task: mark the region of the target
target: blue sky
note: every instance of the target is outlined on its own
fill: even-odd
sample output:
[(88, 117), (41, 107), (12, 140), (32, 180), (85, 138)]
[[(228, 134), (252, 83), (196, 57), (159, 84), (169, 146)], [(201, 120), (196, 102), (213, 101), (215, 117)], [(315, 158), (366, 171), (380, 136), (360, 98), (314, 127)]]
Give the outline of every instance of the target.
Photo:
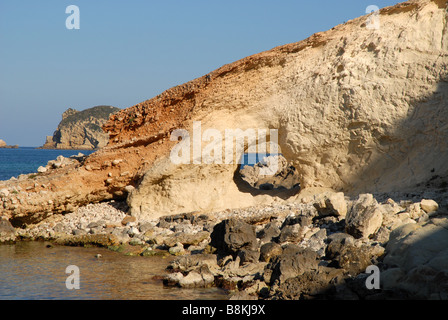
[[(82, 110), (98, 105), (109, 105), (126, 108), (152, 97), (169, 88), (201, 76), (223, 65), (277, 46), (302, 40), (317, 32), (324, 31), (351, 19), (364, 15), (368, 5), (375, 5), (381, 8), (401, 2), (388, 0), (342, 0), (338, 1), (260, 0), (167, 0), (163, 1), (141, 0), (41, 0), (0, 0), (0, 138), (8, 143), (23, 146), (42, 146), (47, 135), (52, 135), (61, 119), (62, 113), (70, 107)], [(68, 30), (65, 23), (68, 16), (65, 12), (68, 5), (77, 5), (80, 10), (80, 30)]]

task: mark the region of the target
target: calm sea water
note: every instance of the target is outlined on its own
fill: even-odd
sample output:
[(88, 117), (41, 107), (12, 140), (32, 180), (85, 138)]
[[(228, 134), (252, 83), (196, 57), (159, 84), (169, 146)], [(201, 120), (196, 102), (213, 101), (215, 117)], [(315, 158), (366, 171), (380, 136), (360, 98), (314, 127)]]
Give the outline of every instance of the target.
[(17, 149), (0, 149), (0, 180), (8, 180), (12, 177), (16, 177), (21, 174), (27, 174), (37, 172), (38, 166), (45, 166), (48, 161), (57, 159), (56, 158), (60, 155), (67, 157), (81, 153), (88, 155), (92, 153), (92, 150), (53, 150), (37, 149), (30, 147), (21, 147)]
[[(164, 287), (162, 282), (157, 276), (163, 275), (169, 261), (160, 257), (133, 257), (99, 248), (86, 248), (53, 246), (47, 249), (47, 243), (39, 242), (18, 242), (14, 244), (6, 244), (0, 245), (0, 300), (129, 300), (189, 300), (228, 299), (227, 294), (222, 290), (214, 288), (206, 289), (184, 289)], [(76, 155), (80, 152), (86, 155), (93, 151), (41, 150), (30, 148), (20, 148), (18, 149), (0, 149), (0, 180), (7, 180), (14, 176), (36, 172), (39, 166), (45, 166), (48, 161), (56, 159), (60, 155), (66, 157)], [(68, 290), (66, 286), (66, 279), (71, 274), (66, 274), (66, 268), (70, 265), (78, 266), (80, 273), (80, 289)], [(101, 259), (94, 258), (98, 253), (102, 255)]]
[[(166, 271), (166, 267), (172, 258), (128, 256), (102, 248), (90, 248), (55, 246), (47, 247), (48, 243), (40, 242), (19, 242), (12, 245), (6, 244), (0, 245), (0, 300), (224, 300), (229, 298), (223, 290), (215, 288), (199, 289), (182, 289), (174, 287), (165, 287), (160, 278)], [(72, 271), (67, 270), (67, 266), (76, 266), (79, 271), (79, 289), (68, 289), (66, 285), (67, 280), (71, 283)], [(101, 258), (96, 258), (97, 254), (101, 254)]]

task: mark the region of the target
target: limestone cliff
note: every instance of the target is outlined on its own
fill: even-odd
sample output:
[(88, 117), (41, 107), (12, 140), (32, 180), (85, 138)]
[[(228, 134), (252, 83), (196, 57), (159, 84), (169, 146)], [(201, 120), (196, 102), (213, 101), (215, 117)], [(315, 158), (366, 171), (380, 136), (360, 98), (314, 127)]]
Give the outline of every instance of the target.
[[(209, 211), (250, 206), (299, 197), (313, 188), (329, 188), (351, 194), (366, 192), (422, 191), (425, 186), (442, 191), (448, 180), (448, 59), (447, 0), (417, 0), (379, 10), (380, 29), (369, 28), (369, 16), (360, 17), (299, 42), (275, 48), (224, 66), (202, 77), (170, 89), (155, 97), (111, 116), (104, 128), (110, 135), (109, 145), (90, 156), (82, 163), (43, 174), (30, 181), (0, 183), (0, 188), (22, 188), (13, 199), (3, 197), (0, 206), (1, 213), (17, 223), (34, 221), (54, 213), (70, 211), (78, 205), (114, 198), (126, 199), (134, 216), (156, 216), (194, 211)], [(300, 195), (274, 190), (256, 190), (244, 187), (236, 173), (239, 169), (239, 164), (194, 164), (176, 165), (170, 159), (170, 153), (178, 141), (170, 141), (170, 134), (176, 129), (183, 128), (191, 131), (194, 121), (201, 121), (203, 132), (208, 129), (278, 129), (280, 151), (289, 163), (294, 165), (300, 178)], [(209, 147), (205, 140), (201, 149)]]
[(99, 106), (80, 111), (70, 108), (65, 111), (62, 116), (62, 120), (57, 129), (52, 136), (48, 136), (46, 142), (42, 148), (47, 149), (83, 149), (81, 150), (97, 149), (103, 147), (107, 144), (109, 139), (108, 134), (103, 131), (101, 127), (108, 119), (111, 114), (120, 110), (118, 108), (107, 106)]

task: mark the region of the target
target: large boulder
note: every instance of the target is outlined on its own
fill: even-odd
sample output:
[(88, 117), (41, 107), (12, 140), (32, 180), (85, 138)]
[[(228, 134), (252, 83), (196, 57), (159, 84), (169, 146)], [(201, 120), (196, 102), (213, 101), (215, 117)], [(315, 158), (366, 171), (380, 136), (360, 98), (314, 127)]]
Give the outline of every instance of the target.
[(409, 296), (414, 298), (433, 299), (448, 299), (448, 218), (434, 218), (425, 225), (411, 224), (404, 225), (391, 232), (389, 241), (386, 248), (386, 254), (384, 259), (384, 263), (387, 268), (381, 275), (384, 288), (390, 290), (403, 290), (408, 292)]
[(215, 226), (211, 235), (211, 245), (218, 249), (218, 254), (227, 255), (240, 256), (241, 260), (241, 263), (257, 261), (259, 256), (258, 247), (258, 242), (256, 235), (255, 228), (247, 223), (238, 219), (234, 218), (232, 219), (225, 220)]
[(269, 277), (269, 279), (265, 278), (265, 280), (272, 285), (275, 283), (281, 284), (288, 279), (302, 275), (306, 272), (318, 271), (318, 258), (316, 253), (309, 249), (302, 248), (295, 244), (291, 244), (284, 247), (282, 254), (278, 256), (266, 266), (265, 273), (264, 272), (265, 277)]
[(334, 192), (332, 193), (328, 192), (317, 196), (317, 200), (314, 204), (320, 216), (326, 216), (331, 215), (345, 217), (347, 213), (347, 204), (344, 195), (344, 193), (340, 192), (336, 193)]
[(354, 204), (352, 208), (346, 217), (346, 232), (352, 235), (356, 238), (367, 238), (372, 235), (378, 231), (382, 224), (383, 218), (383, 209), (374, 198), (372, 194), (362, 194)]

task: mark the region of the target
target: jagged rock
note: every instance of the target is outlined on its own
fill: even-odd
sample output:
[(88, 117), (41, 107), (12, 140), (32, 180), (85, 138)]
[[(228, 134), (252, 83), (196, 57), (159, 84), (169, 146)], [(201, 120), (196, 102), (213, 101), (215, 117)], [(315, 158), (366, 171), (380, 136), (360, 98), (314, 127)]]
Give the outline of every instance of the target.
[(355, 276), (365, 271), (370, 265), (374, 264), (374, 260), (384, 253), (384, 248), (377, 246), (372, 246), (364, 245), (359, 247), (340, 241), (333, 241), (326, 247), (326, 258), (332, 260), (332, 265), (342, 269), (349, 274)]
[(269, 278), (269, 282), (272, 286), (277, 279), (281, 285), (286, 280), (303, 274), (308, 271), (315, 271), (318, 267), (318, 261), (316, 253), (311, 250), (301, 248), (296, 245), (291, 245), (286, 246), (283, 250), (282, 254), (278, 256), (266, 266), (266, 269), (270, 270), (271, 274)]
[(314, 205), (316, 208), (320, 216), (326, 216), (331, 215), (345, 217), (347, 213), (347, 204), (345, 200), (344, 193), (341, 192), (337, 193), (326, 193), (318, 196), (318, 198)]
[(180, 255), (185, 254), (185, 250), (183, 245), (181, 244), (183, 243), (176, 243), (175, 245), (169, 248), (169, 253), (176, 256), (176, 255)]
[(273, 259), (282, 254), (283, 250), (281, 246), (278, 244), (274, 242), (270, 242), (261, 246), (260, 251), (260, 261), (266, 262), (270, 262), (271, 259)]
[(237, 255), (239, 251), (243, 249), (250, 250), (257, 250), (258, 244), (254, 227), (244, 222), (237, 219), (230, 219), (223, 221), (215, 226), (211, 235), (211, 245), (218, 249), (219, 253)]
[(277, 224), (273, 223), (269, 223), (259, 232), (258, 232), (257, 236), (260, 240), (261, 245), (262, 244), (271, 242), (272, 240), (280, 235), (281, 231)]
[(167, 285), (171, 285), (171, 286), (175, 285), (179, 286), (183, 288), (203, 288), (208, 287), (212, 285), (214, 281), (214, 276), (208, 269), (206, 265), (202, 265), (197, 271), (191, 271), (185, 276), (180, 272), (172, 274), (168, 274), (164, 279), (164, 284)]
[(282, 225), (282, 229), (287, 226), (298, 225), (302, 227), (306, 227), (310, 225), (312, 223), (314, 215), (312, 211), (310, 212), (306, 212), (306, 214), (292, 215), (287, 216)]
[(52, 136), (47, 137), (46, 142), (42, 148), (47, 149), (81, 149), (85, 150), (90, 149), (95, 149), (103, 147), (108, 143), (109, 137), (107, 133), (103, 132), (101, 126), (108, 120), (110, 115), (120, 110), (119, 108), (107, 106), (99, 106), (80, 111), (70, 108), (63, 113), (61, 121), (57, 129)]
[(352, 208), (346, 217), (346, 232), (352, 235), (356, 238), (367, 238), (377, 232), (382, 225), (383, 213), (382, 207), (378, 205), (377, 201), (373, 198), (372, 194), (362, 194), (354, 204)]
[(10, 194), (9, 190), (6, 188), (4, 188), (0, 190), (0, 197), (5, 198), (9, 196)]
[(300, 183), (297, 170), (281, 155), (277, 155), (273, 156), (269, 156), (262, 159), (257, 163), (253, 165), (245, 165), (240, 171), (242, 179), (247, 182), (253, 187), (261, 190), (286, 189), (298, 188)]
[(8, 220), (0, 218), (0, 243), (4, 242), (13, 241), (16, 239), (16, 234), (15, 229)]
[(299, 224), (295, 224), (293, 225), (288, 225), (284, 226), (281, 230), (281, 233), (278, 241), (281, 243), (287, 242), (291, 242), (296, 243), (301, 241), (308, 230), (307, 227), (303, 227)]
[(270, 293), (270, 299), (279, 300), (304, 300), (309, 299), (330, 298), (335, 296), (333, 291), (335, 286), (334, 279), (343, 278), (343, 271), (340, 269), (318, 267), (316, 271), (305, 271), (302, 275), (294, 277), (288, 278)]

